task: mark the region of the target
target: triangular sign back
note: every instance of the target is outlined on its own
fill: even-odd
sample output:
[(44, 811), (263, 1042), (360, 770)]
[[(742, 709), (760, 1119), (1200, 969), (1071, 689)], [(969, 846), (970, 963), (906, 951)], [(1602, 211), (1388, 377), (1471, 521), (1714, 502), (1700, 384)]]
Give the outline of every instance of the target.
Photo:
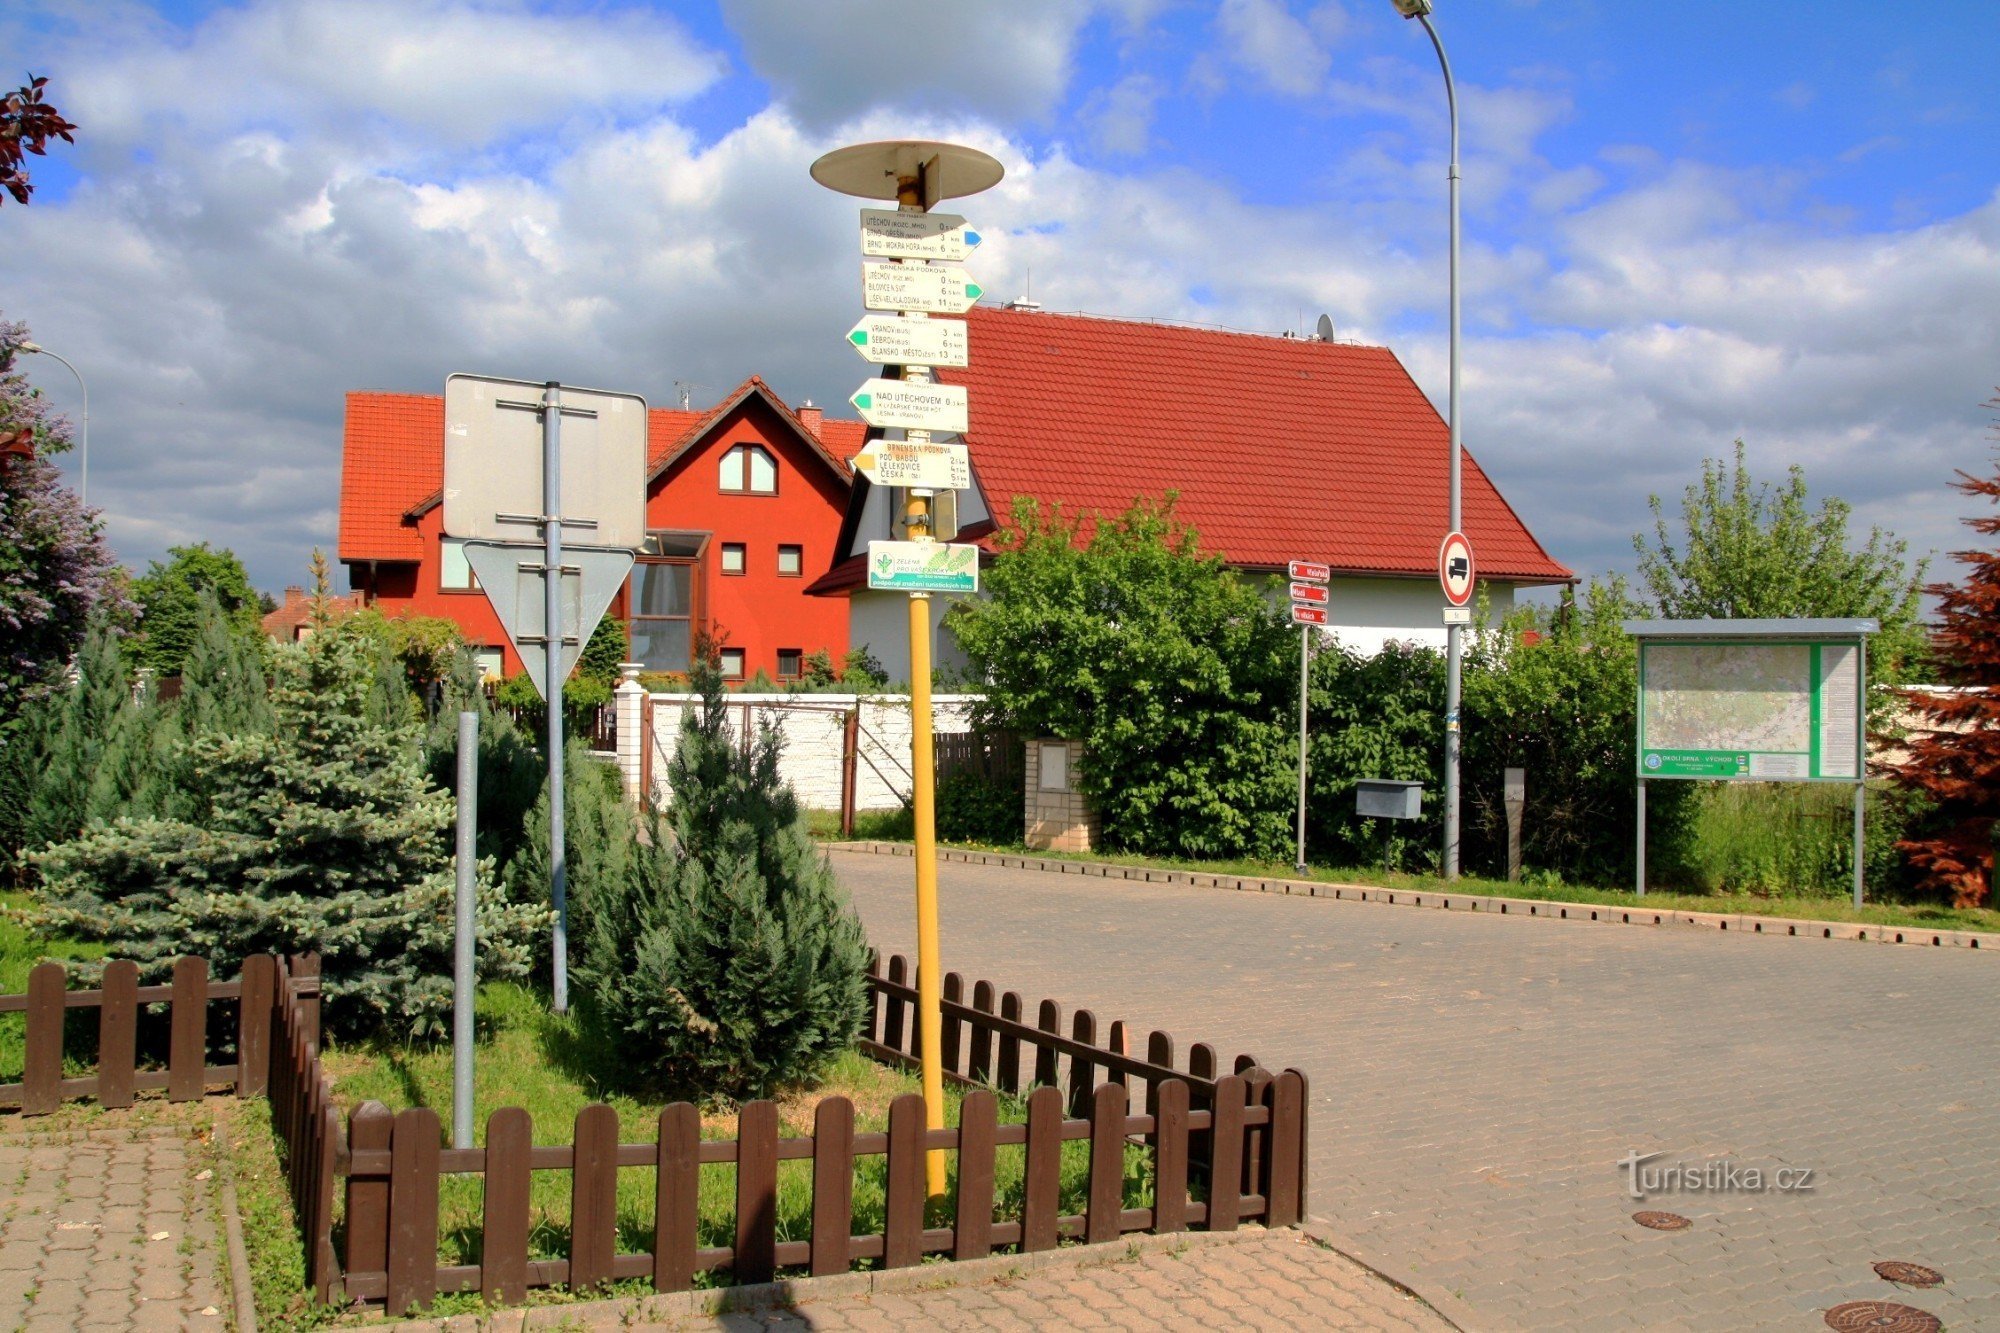
[[(539, 544), (508, 544), (468, 541), (463, 545), (466, 558), (536, 688), (546, 698), (546, 664), (545, 597), (542, 571), (544, 548)], [(567, 547), (561, 552), (564, 569), (562, 577), (560, 677), (566, 680), (587, 642), (630, 573), (635, 560), (631, 551)]]

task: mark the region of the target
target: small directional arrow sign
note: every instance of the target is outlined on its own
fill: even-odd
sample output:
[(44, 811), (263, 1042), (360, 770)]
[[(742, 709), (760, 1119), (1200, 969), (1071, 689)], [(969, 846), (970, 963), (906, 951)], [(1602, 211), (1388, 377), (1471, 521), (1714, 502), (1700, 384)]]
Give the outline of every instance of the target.
[(1327, 611), (1324, 607), (1294, 603), (1290, 609), (1292, 623), (1296, 624), (1324, 626), (1327, 622)]
[(1329, 599), (1328, 589), (1323, 585), (1293, 582), (1289, 586), (1289, 597), (1295, 602), (1325, 605)]
[(968, 429), (968, 392), (964, 387), (877, 378), (870, 378), (851, 396), (850, 401), (868, 425), (889, 429), (900, 428), (962, 433)]
[(907, 213), (896, 210), (863, 208), (861, 212), (861, 241), (863, 255), (874, 257), (962, 261), (980, 244), (981, 237), (976, 231), (968, 230), (964, 217), (938, 213)]
[(983, 296), (983, 290), (964, 270), (956, 268), (892, 263), (863, 265), (863, 287), (864, 305), (868, 310), (946, 314), (963, 314)]
[(875, 364), (962, 367), (969, 365), (969, 340), (967, 326), (963, 321), (939, 319), (914, 320), (885, 315), (870, 315), (865, 317), (848, 333), (848, 341), (864, 359)]
[(1324, 583), (1330, 579), (1331, 570), (1327, 564), (1293, 559), (1289, 564), (1289, 576), (1292, 581)]
[(968, 449), (962, 444), (915, 444), (875, 440), (869, 442), (853, 459), (853, 466), (877, 485), (920, 489), (957, 491), (971, 488)]

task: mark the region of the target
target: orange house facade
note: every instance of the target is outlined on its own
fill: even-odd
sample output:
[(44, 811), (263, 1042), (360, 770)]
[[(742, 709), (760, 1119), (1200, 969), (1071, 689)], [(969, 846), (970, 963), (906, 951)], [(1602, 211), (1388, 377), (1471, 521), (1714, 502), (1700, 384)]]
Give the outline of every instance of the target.
[[(706, 637), (719, 644), (726, 678), (791, 680), (816, 651), (840, 658), (849, 648), (849, 616), (840, 602), (805, 596), (805, 587), (830, 567), (851, 480), (849, 461), (865, 440), (861, 422), (829, 420), (808, 404), (794, 411), (754, 376), (708, 412), (651, 410), (646, 484), (647, 544), (610, 612), (628, 624), (628, 658), (650, 671), (685, 672), (695, 643)], [(338, 551), (355, 595), (384, 614), (438, 616), (457, 623), (492, 675), (512, 675), (522, 667), (488, 601), (471, 574), (460, 545), (442, 533), (443, 402), (440, 396), (355, 391), (347, 396)]]

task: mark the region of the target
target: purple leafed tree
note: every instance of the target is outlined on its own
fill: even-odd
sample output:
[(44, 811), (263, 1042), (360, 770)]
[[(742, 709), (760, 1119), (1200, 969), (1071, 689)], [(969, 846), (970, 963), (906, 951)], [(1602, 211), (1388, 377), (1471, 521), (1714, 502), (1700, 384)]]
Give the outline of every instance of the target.
[(24, 162), (24, 154), (45, 155), (48, 139), (55, 138), (73, 144), (72, 130), (77, 127), (43, 99), (47, 78), (31, 76), (26, 84), (0, 98), (0, 192), (0, 203), (9, 194), (22, 205), (28, 205), (34, 188)]

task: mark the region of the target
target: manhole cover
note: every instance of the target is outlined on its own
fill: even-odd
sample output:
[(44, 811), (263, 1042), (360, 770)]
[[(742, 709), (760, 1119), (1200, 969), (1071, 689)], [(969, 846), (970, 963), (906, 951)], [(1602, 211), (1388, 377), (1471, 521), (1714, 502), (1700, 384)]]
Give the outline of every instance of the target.
[(1941, 1284), (1945, 1277), (1938, 1271), (1921, 1265), (1900, 1261), (1880, 1261), (1873, 1265), (1874, 1271), (1881, 1277), (1895, 1284), (1917, 1287), (1933, 1287)]
[(1867, 1330), (1877, 1333), (1939, 1333), (1943, 1326), (1938, 1317), (1920, 1309), (1892, 1302), (1862, 1301), (1843, 1304), (1826, 1311), (1825, 1322), (1829, 1328), (1846, 1333)]
[(1642, 1211), (1633, 1215), (1633, 1220), (1644, 1227), (1664, 1231), (1679, 1231), (1688, 1229), (1691, 1225), (1690, 1218), (1674, 1213), (1659, 1211)]

